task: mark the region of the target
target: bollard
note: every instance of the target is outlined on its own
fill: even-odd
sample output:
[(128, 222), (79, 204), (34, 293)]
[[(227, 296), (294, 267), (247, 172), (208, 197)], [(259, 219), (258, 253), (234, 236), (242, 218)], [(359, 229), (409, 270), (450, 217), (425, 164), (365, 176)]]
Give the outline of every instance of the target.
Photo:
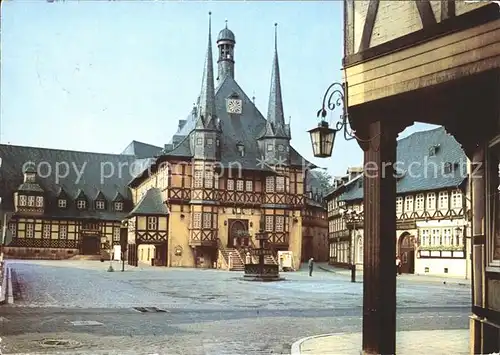
[(231, 270), (232, 264), (231, 266), (232, 262), (232, 252), (229, 252), (228, 261), (228, 270)]
[(351, 282), (355, 283), (356, 281), (356, 266), (357, 265), (353, 264), (351, 266)]

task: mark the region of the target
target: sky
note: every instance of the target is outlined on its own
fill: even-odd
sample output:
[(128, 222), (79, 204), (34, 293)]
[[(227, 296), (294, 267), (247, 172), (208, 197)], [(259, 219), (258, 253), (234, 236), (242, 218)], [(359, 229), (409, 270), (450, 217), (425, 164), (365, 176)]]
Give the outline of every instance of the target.
[[(212, 11), (212, 31), (214, 58), (217, 52), (215, 41), (218, 31), (224, 27), (226, 18), (236, 37), (235, 56), (235, 78), (249, 97), (255, 96), (258, 109), (266, 116), (274, 45), (274, 23), (278, 23), (278, 48), (285, 117), (291, 119), (292, 145), (306, 158), (335, 175), (343, 175), (349, 166), (362, 166), (363, 153), (355, 141), (346, 142), (339, 136), (336, 140), (332, 157), (327, 159), (313, 159), (308, 130), (317, 125), (316, 112), (320, 109), (324, 92), (331, 83), (341, 80), (343, 14), (341, 1), (275, 1), (216, 1), (183, 1), (179, 2), (145, 1), (32, 1), (10, 0), (2, 3), (1, 43), (2, 47), (0, 142), (6, 144), (109, 153), (119, 153), (133, 140), (163, 146), (176, 131), (178, 120), (187, 116), (200, 92), (208, 28), (208, 12)], [(400, 137), (434, 126), (416, 124), (403, 132)]]

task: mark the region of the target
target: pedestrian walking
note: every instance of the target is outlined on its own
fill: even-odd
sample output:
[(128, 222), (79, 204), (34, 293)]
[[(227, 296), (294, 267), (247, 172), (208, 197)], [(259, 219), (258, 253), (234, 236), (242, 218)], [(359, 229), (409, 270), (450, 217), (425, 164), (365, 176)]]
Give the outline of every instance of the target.
[(399, 256), (396, 256), (396, 275), (401, 275), (401, 260)]
[(314, 259), (311, 257), (309, 260), (308, 264), (309, 272), (309, 276), (312, 276), (313, 269), (314, 267)]

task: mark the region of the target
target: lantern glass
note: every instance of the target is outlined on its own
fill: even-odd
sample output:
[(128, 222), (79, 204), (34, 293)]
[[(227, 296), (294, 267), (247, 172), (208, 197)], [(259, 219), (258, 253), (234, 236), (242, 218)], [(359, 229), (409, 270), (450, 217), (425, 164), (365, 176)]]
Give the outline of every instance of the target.
[(337, 131), (330, 128), (328, 122), (322, 120), (317, 127), (309, 131), (311, 139), (313, 150), (313, 156), (323, 158), (331, 156), (336, 133)]

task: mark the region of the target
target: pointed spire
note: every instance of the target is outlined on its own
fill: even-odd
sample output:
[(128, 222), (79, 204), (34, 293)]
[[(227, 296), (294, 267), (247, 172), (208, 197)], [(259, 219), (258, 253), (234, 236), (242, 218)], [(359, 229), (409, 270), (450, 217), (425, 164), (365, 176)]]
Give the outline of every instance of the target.
[(209, 21), (208, 42), (207, 51), (202, 82), (202, 86), (199, 101), (199, 107), (198, 114), (203, 117), (202, 122), (206, 129), (213, 124), (216, 116), (215, 103), (215, 93), (213, 69), (212, 47), (211, 38), (211, 12), (209, 12)]
[(275, 23), (275, 47), (272, 71), (270, 94), (269, 99), (267, 119), (273, 126), (275, 135), (280, 136), (286, 136), (286, 133), (284, 129), (285, 123), (282, 98), (279, 67), (277, 47), (277, 23)]

